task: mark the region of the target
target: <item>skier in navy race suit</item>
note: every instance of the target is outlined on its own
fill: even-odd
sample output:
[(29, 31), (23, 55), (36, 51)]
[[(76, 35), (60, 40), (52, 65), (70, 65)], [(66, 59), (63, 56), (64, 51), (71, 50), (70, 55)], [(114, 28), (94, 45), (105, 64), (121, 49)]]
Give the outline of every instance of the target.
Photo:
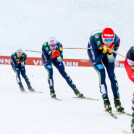
[(124, 112), (124, 108), (121, 106), (119, 90), (118, 89), (118, 84), (115, 75), (114, 70), (116, 54), (111, 51), (108, 49), (106, 48), (109, 48), (116, 51), (118, 50), (120, 44), (120, 40), (119, 38), (114, 32), (111, 28), (106, 28), (101, 32), (99, 32), (93, 35), (91, 35), (88, 45), (89, 48), (92, 48), (90, 49), (88, 49), (88, 55), (92, 65), (97, 72), (99, 76), (99, 80), (100, 92), (101, 92), (104, 103), (105, 110), (109, 112), (113, 111), (112, 110), (109, 99), (108, 95), (107, 86), (105, 80), (106, 76), (105, 72), (105, 68), (106, 68), (109, 78), (111, 82), (111, 86), (114, 97), (114, 103), (116, 108), (118, 112)]
[(68, 75), (65, 70), (65, 68), (63, 62), (63, 48), (61, 43), (57, 41), (55, 37), (49, 37), (48, 41), (43, 44), (42, 49), (42, 60), (45, 68), (48, 72), (48, 80), (50, 92), (51, 97), (53, 98), (57, 97), (56, 96), (54, 88), (53, 71), (52, 63), (59, 71), (59, 72), (66, 81), (68, 84), (73, 90), (76, 96), (81, 97), (83, 97), (83, 94), (80, 93), (78, 89), (77, 89), (75, 84), (74, 84), (72, 80)]
[(21, 74), (23, 78), (24, 78), (29, 90), (32, 92), (36, 91), (31, 87), (31, 85), (29, 79), (26, 74), (25, 64), (26, 64), (27, 57), (26, 53), (23, 52), (22, 49), (19, 49), (11, 55), (11, 65), (13, 69), (16, 74), (17, 84), (18, 82), (21, 91), (25, 91), (25, 90), (21, 81), (21, 79), (20, 74)]

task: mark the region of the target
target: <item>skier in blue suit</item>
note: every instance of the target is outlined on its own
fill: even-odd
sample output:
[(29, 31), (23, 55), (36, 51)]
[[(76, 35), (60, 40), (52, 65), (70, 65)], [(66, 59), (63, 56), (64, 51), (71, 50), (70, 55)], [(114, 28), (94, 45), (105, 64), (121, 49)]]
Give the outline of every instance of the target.
[(99, 32), (91, 36), (88, 45), (88, 47), (92, 49), (88, 49), (88, 55), (92, 65), (97, 72), (99, 76), (99, 80), (100, 92), (102, 93), (102, 97), (104, 102), (104, 106), (106, 111), (111, 112), (112, 110), (109, 99), (108, 95), (107, 86), (105, 80), (106, 75), (105, 72), (105, 68), (106, 68), (109, 78), (111, 82), (111, 86), (114, 97), (114, 100), (115, 106), (118, 112), (124, 112), (124, 108), (121, 106), (119, 90), (118, 89), (118, 84), (115, 75), (114, 70), (116, 54), (111, 51), (108, 49), (106, 48), (109, 48), (116, 51), (118, 50), (120, 44), (120, 40), (119, 38), (114, 32), (111, 28), (106, 28), (101, 32)]
[(25, 90), (21, 81), (20, 74), (21, 74), (23, 78), (24, 78), (29, 90), (33, 92), (34, 92), (34, 90), (31, 86), (30, 82), (26, 74), (25, 63), (26, 65), (27, 55), (20, 49), (19, 49), (11, 55), (11, 65), (13, 69), (16, 74), (17, 84), (18, 82), (21, 91), (25, 91)]
[(73, 90), (76, 96), (77, 95), (79, 97), (83, 97), (83, 94), (80, 93), (76, 87), (76, 86), (66, 72), (65, 69), (63, 62), (63, 48), (61, 43), (57, 41), (55, 37), (50, 37), (48, 40), (48, 42), (45, 42), (42, 47), (42, 60), (45, 68), (48, 72), (48, 81), (50, 90), (50, 94), (52, 98), (55, 98), (56, 96), (54, 88), (53, 71), (52, 63), (56, 68), (57, 68), (62, 76), (66, 81), (68, 84)]

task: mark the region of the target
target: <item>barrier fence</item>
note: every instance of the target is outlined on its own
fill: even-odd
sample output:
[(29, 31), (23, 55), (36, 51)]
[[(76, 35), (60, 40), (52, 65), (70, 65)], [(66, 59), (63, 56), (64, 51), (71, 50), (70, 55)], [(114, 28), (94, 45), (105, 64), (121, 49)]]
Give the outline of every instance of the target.
[[(91, 62), (89, 60), (85, 59), (64, 59), (63, 61), (65, 66), (76, 67), (92, 67)], [(41, 58), (37, 57), (27, 57), (27, 63), (25, 64), (30, 65), (41, 66), (43, 65), (42, 60)], [(11, 57), (9, 56), (0, 56), (0, 64), (4, 64), (9, 65), (11, 64)], [(115, 60), (117, 61), (115, 61), (115, 66), (118, 67), (124, 67), (124, 61)]]

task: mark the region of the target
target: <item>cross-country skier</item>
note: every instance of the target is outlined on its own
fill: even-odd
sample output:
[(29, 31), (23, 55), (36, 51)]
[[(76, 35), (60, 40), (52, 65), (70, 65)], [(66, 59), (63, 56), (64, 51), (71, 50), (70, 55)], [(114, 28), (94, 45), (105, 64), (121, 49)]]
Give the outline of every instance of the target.
[(80, 93), (78, 89), (77, 89), (75, 84), (74, 84), (72, 80), (68, 75), (65, 70), (65, 68), (63, 62), (63, 48), (61, 43), (57, 41), (55, 37), (49, 37), (48, 41), (43, 44), (42, 49), (42, 60), (45, 68), (48, 72), (48, 81), (50, 90), (50, 94), (52, 98), (55, 98), (56, 96), (54, 88), (53, 73), (53, 69), (52, 64), (57, 68), (62, 76), (66, 81), (68, 84), (73, 90), (76, 96), (80, 97), (84, 97), (83, 94)]
[[(130, 80), (134, 83), (134, 46), (132, 47), (128, 50), (128, 51), (126, 55), (126, 58), (124, 63), (126, 71)], [(134, 132), (134, 94), (133, 92), (132, 106), (132, 122), (131, 127), (133, 134)]]
[(29, 90), (33, 92), (35, 91), (31, 86), (30, 82), (26, 74), (25, 63), (26, 65), (27, 55), (21, 50), (23, 49), (19, 49), (11, 55), (11, 65), (13, 69), (16, 74), (17, 84), (18, 82), (21, 91), (25, 91), (24, 87), (23, 86), (21, 81), (20, 74), (21, 74), (23, 78), (24, 78)]
[(111, 28), (106, 28), (101, 32), (99, 32), (93, 35), (91, 35), (88, 45), (89, 46), (87, 47), (92, 49), (88, 49), (88, 55), (92, 65), (97, 72), (99, 76), (99, 80), (100, 92), (101, 92), (104, 103), (105, 111), (112, 112), (112, 110), (109, 99), (108, 95), (107, 86), (105, 81), (106, 77), (105, 70), (106, 69), (110, 80), (111, 82), (111, 86), (114, 97), (114, 103), (116, 108), (118, 112), (124, 112), (124, 108), (122, 106), (120, 101), (120, 97), (118, 88), (118, 84), (115, 76), (114, 69), (114, 63), (116, 56), (113, 52), (106, 48), (114, 49), (113, 50), (117, 51), (119, 47), (120, 43), (120, 39), (119, 38), (114, 32)]

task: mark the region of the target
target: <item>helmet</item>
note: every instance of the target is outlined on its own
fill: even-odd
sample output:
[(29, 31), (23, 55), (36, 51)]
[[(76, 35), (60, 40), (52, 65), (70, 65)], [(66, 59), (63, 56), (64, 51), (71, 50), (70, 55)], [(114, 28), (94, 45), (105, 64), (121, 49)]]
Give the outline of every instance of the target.
[(55, 37), (49, 37), (48, 39), (48, 43), (49, 45), (56, 44), (57, 41)]
[(22, 53), (23, 52), (21, 48), (17, 49), (16, 53)]
[(110, 28), (105, 28), (102, 32), (102, 38), (114, 38), (115, 34), (114, 36), (114, 31)]

